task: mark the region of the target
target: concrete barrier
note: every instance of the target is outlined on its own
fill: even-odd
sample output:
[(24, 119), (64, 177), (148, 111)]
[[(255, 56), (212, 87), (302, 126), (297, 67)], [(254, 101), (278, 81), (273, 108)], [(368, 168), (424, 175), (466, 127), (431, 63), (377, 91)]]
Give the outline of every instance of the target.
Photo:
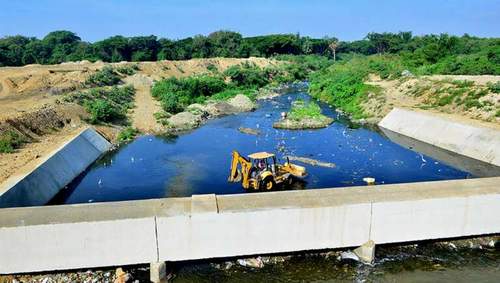
[(0, 270), (2, 274), (147, 263), (249, 255), (359, 246), (371, 240), (378, 244), (500, 233), (500, 177), (489, 178), (374, 186), (232, 195), (206, 195), (189, 198), (172, 198), (152, 200), (37, 207), (0, 209)]
[(101, 155), (111, 147), (111, 144), (92, 128), (87, 128), (78, 134), (46, 157), (39, 161), (39, 165), (29, 173), (13, 176), (0, 185), (0, 208), (7, 207), (32, 206), (43, 205), (50, 201), (61, 189), (67, 185)]
[(379, 124), (380, 127), (405, 136), (439, 147), (458, 154), (482, 161), (500, 167), (500, 130), (476, 125), (465, 124), (447, 119), (437, 115), (396, 108), (394, 108)]

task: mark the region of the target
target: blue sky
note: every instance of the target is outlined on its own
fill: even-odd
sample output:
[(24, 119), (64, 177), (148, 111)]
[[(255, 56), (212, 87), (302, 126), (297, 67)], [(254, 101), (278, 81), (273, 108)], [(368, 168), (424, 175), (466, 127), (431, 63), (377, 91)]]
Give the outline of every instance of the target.
[(50, 31), (64, 29), (76, 32), (83, 40), (94, 41), (118, 34), (127, 36), (152, 34), (162, 37), (177, 39), (222, 29), (227, 29), (239, 32), (246, 36), (276, 33), (298, 33), (314, 37), (335, 36), (343, 40), (362, 39), (370, 31), (383, 32), (412, 31), (416, 34), (439, 33), (445, 32), (460, 35), (464, 33), (485, 37), (500, 37), (500, 0), (421, 0), (417, 1), (401, 0), (346, 0), (342, 1), (298, 0), (279, 1), (273, 0), (207, 0), (203, 1), (187, 0), (145, 0), (141, 1), (121, 0), (0, 0), (0, 36), (20, 34), (30, 36), (42, 37)]

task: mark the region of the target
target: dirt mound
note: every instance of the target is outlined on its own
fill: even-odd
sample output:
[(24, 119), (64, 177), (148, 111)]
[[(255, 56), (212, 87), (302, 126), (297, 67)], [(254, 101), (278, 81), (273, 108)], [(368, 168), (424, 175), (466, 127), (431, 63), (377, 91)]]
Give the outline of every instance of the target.
[(54, 132), (54, 131), (63, 127), (72, 120), (63, 115), (59, 114), (54, 107), (45, 107), (33, 112), (27, 113), (16, 118), (8, 119), (1, 123), (0, 124), (0, 135), (8, 131), (15, 132), (23, 138), (23, 140), (32, 141), (45, 134)]
[(362, 105), (365, 112), (371, 116), (370, 121), (375, 123), (380, 120), (395, 107), (426, 111), (440, 112), (461, 117), (465, 117), (488, 122), (500, 123), (500, 94), (491, 91), (488, 85), (500, 82), (500, 76), (444, 75), (438, 75), (415, 77), (408, 77), (397, 80), (383, 80), (376, 76), (371, 75), (366, 83), (380, 87), (380, 90), (368, 94), (368, 98)]

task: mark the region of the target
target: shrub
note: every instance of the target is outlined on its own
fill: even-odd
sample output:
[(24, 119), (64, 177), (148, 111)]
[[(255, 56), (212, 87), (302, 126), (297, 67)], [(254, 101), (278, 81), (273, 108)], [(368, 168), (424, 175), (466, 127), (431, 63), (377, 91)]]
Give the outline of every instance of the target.
[(86, 84), (90, 85), (91, 86), (110, 86), (115, 85), (121, 82), (120, 76), (114, 71), (112, 67), (106, 66), (105, 67), (93, 74), (86, 80)]
[(223, 74), (230, 79), (232, 83), (239, 87), (252, 88), (259, 88), (264, 86), (268, 84), (269, 80), (267, 72), (254, 64), (247, 63), (244, 64), (233, 66), (227, 69)]
[(203, 102), (206, 98), (211, 96), (216, 93), (224, 91), (228, 86), (221, 77), (203, 75), (177, 79), (178, 78), (170, 78), (162, 80), (153, 85), (151, 93), (154, 97), (160, 100), (165, 111), (172, 113), (177, 113), (182, 111), (190, 104), (197, 102)]
[(71, 95), (65, 98), (68, 101), (73, 101), (84, 106), (86, 110), (90, 115), (90, 123), (112, 122), (126, 119), (127, 110), (133, 107), (133, 97), (135, 93), (135, 89), (131, 86), (117, 87), (115, 86), (111, 88), (96, 88), (83, 92), (79, 92)]
[(24, 143), (27, 141), (20, 135), (16, 132), (12, 130), (8, 130), (0, 134), (0, 153), (12, 153), (15, 149), (19, 147)]
[(128, 127), (126, 128), (120, 132), (117, 138), (118, 142), (125, 142), (133, 140), (140, 132), (136, 129), (132, 127)]
[(321, 109), (317, 103), (311, 101), (306, 103), (302, 100), (298, 100), (293, 103), (290, 111), (288, 115), (288, 118), (294, 120), (301, 120), (305, 118), (315, 118), (322, 117)]
[(134, 64), (130, 65), (126, 65), (118, 67), (116, 69), (117, 72), (124, 75), (133, 75), (139, 70), (139, 66), (137, 64)]
[(488, 88), (491, 92), (496, 93), (500, 93), (500, 81), (498, 81), (494, 83), (489, 82), (487, 85)]

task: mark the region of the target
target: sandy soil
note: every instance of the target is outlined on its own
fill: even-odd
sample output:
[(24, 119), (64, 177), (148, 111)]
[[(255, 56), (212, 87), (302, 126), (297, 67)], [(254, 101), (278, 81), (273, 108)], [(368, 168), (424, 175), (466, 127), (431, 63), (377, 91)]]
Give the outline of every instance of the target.
[[(180, 77), (209, 72), (207, 68), (213, 64), (220, 72), (231, 66), (246, 62), (250, 62), (262, 67), (272, 64), (279, 64), (274, 61), (262, 58), (237, 59), (231, 58), (213, 58), (209, 59), (196, 59), (184, 61), (166, 61), (130, 63), (126, 62), (107, 64), (100, 62), (92, 63), (84, 61), (54, 65), (31, 65), (20, 67), (0, 67), (0, 132), (6, 129), (15, 131), (26, 137), (30, 141), (13, 153), (7, 154), (0, 154), (0, 184), (12, 175), (27, 172), (37, 165), (39, 160), (58, 147), (88, 125), (82, 119), (88, 115), (81, 106), (75, 104), (63, 102), (62, 95), (69, 92), (85, 89), (84, 81), (92, 74), (106, 65), (117, 66), (131, 64), (136, 64), (140, 67), (138, 73), (123, 79), (125, 83), (131, 83), (136, 89), (135, 108), (130, 114), (132, 125), (145, 133), (151, 133), (161, 131), (162, 127), (154, 117), (154, 113), (161, 110), (158, 102), (151, 97), (150, 90), (153, 81), (172, 76)], [(113, 141), (122, 126), (111, 125), (96, 127), (104, 136)], [(54, 127), (54, 115), (45, 115), (56, 111), (58, 123)]]
[(470, 81), (474, 83), (472, 86), (467, 87), (467, 92), (487, 89), (486, 84), (500, 81), (500, 76), (489, 76), (439, 75), (417, 77), (413, 77), (396, 80), (381, 80), (379, 77), (371, 75), (367, 83), (381, 87), (380, 94), (372, 93), (368, 95), (368, 100), (362, 105), (366, 112), (372, 115), (371, 122), (377, 122), (395, 107), (411, 109), (417, 111), (426, 111), (435, 113), (456, 120), (468, 123), (480, 124), (484, 126), (493, 127), (497, 128), (500, 123), (500, 118), (495, 116), (496, 112), (500, 110), (500, 95), (490, 92), (485, 96), (480, 99), (480, 101), (488, 101), (491, 105), (481, 108), (472, 107), (468, 109), (461, 103), (454, 102), (441, 106), (432, 105), (438, 95), (449, 95), (445, 90), (440, 93), (440, 90), (450, 88), (459, 88), (453, 85), (452, 81)]
[(149, 77), (142, 74), (135, 74), (135, 75), (125, 78), (125, 83), (133, 85), (136, 90), (135, 99), (135, 107), (131, 116), (132, 122), (132, 126), (144, 133), (153, 133), (162, 131), (162, 126), (155, 120), (154, 113), (162, 111), (159, 101), (155, 100), (151, 95), (150, 91), (153, 80)]

